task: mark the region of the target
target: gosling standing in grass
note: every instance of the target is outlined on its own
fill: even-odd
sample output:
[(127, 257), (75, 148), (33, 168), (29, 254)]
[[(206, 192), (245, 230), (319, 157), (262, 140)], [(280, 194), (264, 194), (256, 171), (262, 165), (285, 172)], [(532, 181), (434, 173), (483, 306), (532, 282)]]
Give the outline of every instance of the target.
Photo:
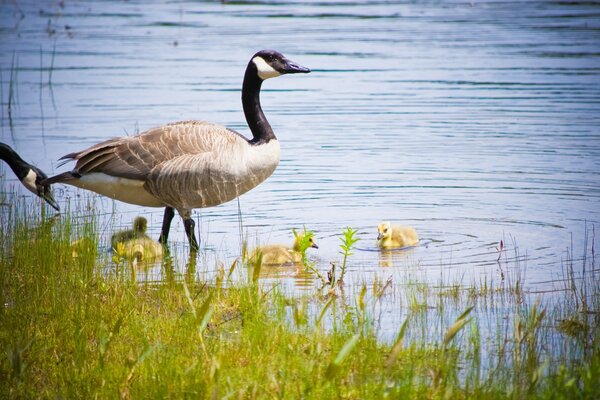
[[(249, 263), (252, 264), (256, 263), (261, 253), (262, 255), (262, 265), (274, 265), (297, 264), (302, 262), (302, 250), (301, 246), (305, 237), (303, 234), (297, 234), (292, 247), (284, 245), (276, 244), (267, 245), (258, 247), (253, 250), (249, 259)], [(309, 247), (319, 249), (311, 234), (306, 239), (306, 243)]]
[(406, 226), (396, 225), (393, 226), (388, 220), (379, 224), (378, 225), (378, 238), (377, 236), (378, 246), (382, 249), (386, 249), (407, 247), (416, 245), (419, 241), (418, 236), (414, 228)]
[(133, 224), (133, 229), (118, 232), (112, 235), (111, 240), (112, 250), (128, 259), (147, 262), (152, 262), (162, 257), (163, 250), (161, 244), (153, 240), (146, 234), (147, 224), (146, 218), (142, 217), (135, 217)]

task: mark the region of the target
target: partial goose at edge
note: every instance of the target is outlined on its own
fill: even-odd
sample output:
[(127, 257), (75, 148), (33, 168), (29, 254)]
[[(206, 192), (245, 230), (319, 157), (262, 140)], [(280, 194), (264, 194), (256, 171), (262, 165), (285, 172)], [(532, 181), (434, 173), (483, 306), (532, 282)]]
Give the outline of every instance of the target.
[(59, 206), (53, 196), (52, 190), (49, 183), (43, 182), (48, 176), (38, 168), (26, 162), (8, 145), (4, 143), (0, 143), (0, 159), (4, 160), (11, 168), (24, 187), (47, 202), (51, 206), (58, 211), (60, 210)]

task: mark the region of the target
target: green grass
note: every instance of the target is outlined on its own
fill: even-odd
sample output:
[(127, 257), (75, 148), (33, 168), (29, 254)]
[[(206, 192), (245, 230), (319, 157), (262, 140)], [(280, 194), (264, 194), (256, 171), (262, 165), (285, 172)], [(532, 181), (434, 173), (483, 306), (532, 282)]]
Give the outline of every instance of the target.
[[(93, 204), (84, 204), (53, 219), (9, 195), (1, 202), (14, 204), (0, 209), (0, 398), (304, 398), (311, 399), (334, 398), (600, 398), (599, 311), (600, 284), (594, 272), (595, 260), (587, 259), (586, 275), (577, 274), (570, 263), (565, 268), (569, 278), (563, 296), (554, 303), (540, 304), (523, 301), (518, 281), (512, 286), (487, 282), (460, 288), (450, 283), (434, 287), (421, 282), (368, 282), (356, 288), (333, 286), (304, 295), (288, 295), (253, 278), (232, 280), (232, 268), (249, 268), (238, 264), (224, 267), (213, 282), (198, 281), (194, 274), (176, 275), (160, 284), (134, 281), (130, 263), (113, 261), (108, 254), (98, 253), (99, 234)], [(388, 343), (379, 337), (377, 308), (389, 296), (402, 298), (401, 319), (395, 338)], [(90, 243), (73, 259), (71, 241), (81, 239)], [(485, 336), (480, 332), (488, 325), (493, 326)]]

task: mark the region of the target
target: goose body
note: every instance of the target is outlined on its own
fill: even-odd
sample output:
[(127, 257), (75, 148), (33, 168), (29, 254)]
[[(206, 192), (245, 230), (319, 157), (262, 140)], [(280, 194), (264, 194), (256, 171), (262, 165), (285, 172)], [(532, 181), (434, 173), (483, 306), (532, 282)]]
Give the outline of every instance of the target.
[(42, 183), (48, 176), (38, 168), (26, 162), (8, 145), (4, 143), (0, 143), (0, 159), (4, 160), (11, 168), (17, 177), (27, 190), (43, 199), (51, 206), (58, 211), (60, 211), (59, 207), (53, 196), (50, 185), (46, 183)]
[(396, 225), (392, 225), (390, 222), (386, 221), (378, 224), (378, 235), (377, 239), (379, 247), (383, 249), (399, 248), (413, 246), (419, 243), (418, 235), (414, 228), (408, 226)]
[(63, 182), (128, 203), (152, 207), (163, 207), (173, 204), (177, 210), (210, 207), (232, 200), (256, 186), (272, 174), (279, 162), (280, 147), (277, 139), (261, 145), (250, 145), (244, 137), (226, 128), (203, 121), (183, 121), (152, 129), (137, 136), (114, 139), (98, 144), (82, 152), (70, 154), (64, 157), (78, 160), (77, 167), (78, 178), (66, 176)]
[[(258, 247), (253, 250), (250, 256), (249, 260), (251, 264), (256, 262), (260, 254), (262, 254), (262, 265), (273, 265), (296, 264), (300, 263), (302, 260), (302, 254), (300, 244), (303, 238), (302, 236), (296, 236), (292, 247), (280, 244), (272, 244)], [(318, 246), (311, 237), (309, 237), (308, 246), (314, 248), (318, 248)]]
[(191, 218), (191, 209), (215, 206), (231, 200), (255, 187), (271, 175), (279, 163), (280, 146), (261, 108), (259, 95), (262, 82), (266, 79), (289, 73), (306, 73), (311, 71), (294, 63), (276, 51), (264, 50), (254, 55), (247, 66), (242, 89), (242, 100), (245, 117), (253, 136), (251, 140), (230, 129), (204, 121), (182, 121), (151, 129), (136, 136), (111, 139), (92, 146), (85, 150), (65, 155), (62, 159), (77, 161), (74, 169), (48, 179), (47, 183), (61, 182), (92, 191), (111, 198), (132, 204), (151, 207), (165, 207), (160, 242), (166, 242), (175, 209), (181, 215), (191, 248), (196, 251), (199, 247), (194, 234), (195, 221)]

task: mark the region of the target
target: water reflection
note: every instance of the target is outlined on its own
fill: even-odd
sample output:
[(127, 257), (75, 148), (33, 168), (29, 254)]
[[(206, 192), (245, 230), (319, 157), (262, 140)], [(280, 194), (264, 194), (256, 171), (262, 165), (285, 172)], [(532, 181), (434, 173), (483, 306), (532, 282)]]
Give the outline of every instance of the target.
[(291, 285), (295, 288), (301, 291), (310, 289), (314, 287), (316, 277), (315, 273), (304, 267), (304, 265), (298, 264), (293, 264), (291, 265), (276, 265), (262, 266), (260, 273), (260, 279), (264, 280), (267, 283), (276, 283), (285, 286)]
[(402, 268), (410, 267), (413, 262), (414, 264), (415, 257), (416, 247), (407, 247), (409, 248), (397, 249), (383, 249), (379, 251), (379, 266), (382, 267), (404, 267)]

